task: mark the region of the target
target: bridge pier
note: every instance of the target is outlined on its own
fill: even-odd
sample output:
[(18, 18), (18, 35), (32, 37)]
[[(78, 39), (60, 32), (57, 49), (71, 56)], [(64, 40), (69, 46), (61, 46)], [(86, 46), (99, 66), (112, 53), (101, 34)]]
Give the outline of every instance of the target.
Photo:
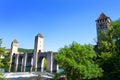
[(33, 58), (33, 67), (35, 72), (37, 72), (37, 67), (38, 57), (38, 53), (35, 52)]
[(23, 59), (22, 57), (21, 66), (21, 73), (23, 70)]
[(17, 72), (18, 64), (19, 54), (16, 54), (15, 57), (15, 72)]
[(26, 65), (27, 57), (27, 53), (24, 54), (23, 66), (23, 72), (27, 71), (26, 70)]
[(8, 72), (11, 72), (12, 60), (12, 55), (10, 55), (10, 64)]
[(33, 68), (33, 58), (31, 58), (31, 63), (30, 72), (32, 72)]
[(47, 71), (52, 73), (53, 67), (53, 52), (49, 52), (47, 55), (47, 62), (48, 60), (47, 65), (46, 71), (47, 69)]

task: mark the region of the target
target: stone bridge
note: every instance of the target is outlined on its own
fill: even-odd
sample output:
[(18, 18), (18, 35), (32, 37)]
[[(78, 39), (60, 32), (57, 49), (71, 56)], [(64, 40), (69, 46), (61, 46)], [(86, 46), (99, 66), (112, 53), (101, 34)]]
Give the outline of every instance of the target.
[[(9, 68), (9, 72), (26, 72), (39, 71), (43, 72), (43, 71), (47, 70), (45, 71), (52, 72), (57, 72), (58, 68), (58, 66), (55, 60), (54, 61), (54, 56), (58, 53), (50, 51), (46, 52), (43, 51), (43, 36), (41, 34), (37, 34), (37, 36), (35, 38), (34, 53), (24, 53), (20, 54), (18, 51), (18, 41), (16, 40), (13, 41), (11, 45), (10, 61), (10, 63), (11, 63)], [(44, 68), (45, 64), (44, 66), (45, 62), (46, 60), (46, 68), (45, 66)], [(44, 69), (45, 68), (45, 70)]]

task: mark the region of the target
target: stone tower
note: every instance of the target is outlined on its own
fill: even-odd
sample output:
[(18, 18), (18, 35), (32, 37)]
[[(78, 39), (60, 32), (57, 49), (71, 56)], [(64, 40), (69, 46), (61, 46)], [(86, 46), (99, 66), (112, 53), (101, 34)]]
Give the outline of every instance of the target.
[(37, 36), (35, 36), (34, 51), (33, 64), (33, 66), (36, 70), (37, 68), (38, 55), (39, 52), (43, 52), (43, 47), (44, 39), (42, 35), (43, 34), (38, 33)]
[(10, 59), (10, 63), (11, 63), (9, 67), (9, 73), (11, 70), (12, 58), (12, 57), (14, 53), (17, 54), (18, 54), (18, 41), (16, 39), (12, 41), (11, 46)]
[(96, 21), (96, 25), (97, 33), (97, 39), (99, 43), (99, 41), (98, 37), (101, 33), (105, 33), (108, 29), (109, 27), (110, 29), (110, 24), (111, 20), (110, 17), (107, 16), (103, 13), (102, 12)]
[(14, 39), (11, 45), (11, 51), (10, 55), (11, 57), (14, 53), (17, 54), (18, 54), (18, 42), (15, 38), (15, 41)]
[(34, 53), (43, 52), (43, 44), (44, 40), (42, 34), (38, 33), (36, 37), (35, 35), (35, 40), (34, 49)]

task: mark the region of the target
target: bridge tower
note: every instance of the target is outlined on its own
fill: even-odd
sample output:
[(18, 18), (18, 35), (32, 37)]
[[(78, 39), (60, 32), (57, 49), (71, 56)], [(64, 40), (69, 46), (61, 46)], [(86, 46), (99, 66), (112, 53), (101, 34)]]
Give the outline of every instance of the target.
[(18, 41), (16, 39), (12, 41), (11, 46), (10, 57), (10, 61), (9, 72), (11, 71), (11, 67), (12, 59), (13, 54), (18, 54)]
[(15, 38), (15, 41), (14, 39), (11, 45), (11, 50), (10, 55), (11, 57), (14, 53), (17, 54), (18, 54), (18, 42)]
[(35, 37), (34, 50), (33, 63), (33, 67), (35, 70), (36, 71), (37, 71), (37, 67), (38, 59), (38, 54), (39, 52), (43, 52), (43, 47), (44, 39), (42, 35), (43, 34), (38, 33)]

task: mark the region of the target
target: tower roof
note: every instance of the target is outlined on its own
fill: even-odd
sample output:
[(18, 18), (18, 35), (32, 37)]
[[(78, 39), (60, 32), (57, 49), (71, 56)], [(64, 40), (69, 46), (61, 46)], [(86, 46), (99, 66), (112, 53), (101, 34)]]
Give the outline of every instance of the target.
[(17, 43), (19, 42), (15, 39), (14, 38), (13, 43)]
[(43, 38), (43, 35), (40, 33), (38, 33), (37, 36)]
[(108, 18), (110, 17), (107, 16), (103, 13), (101, 13), (97, 20)]

